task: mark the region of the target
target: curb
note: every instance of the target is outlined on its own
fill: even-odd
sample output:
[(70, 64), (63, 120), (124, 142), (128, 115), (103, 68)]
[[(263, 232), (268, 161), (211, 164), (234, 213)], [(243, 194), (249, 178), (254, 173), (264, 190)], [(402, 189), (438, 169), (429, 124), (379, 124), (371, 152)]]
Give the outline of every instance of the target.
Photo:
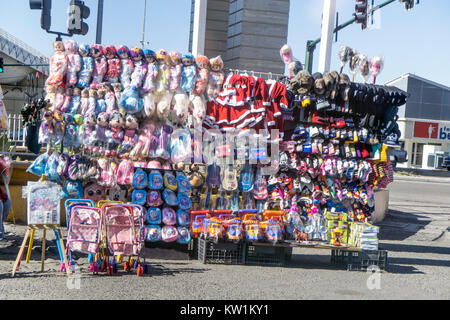
[(398, 180), (401, 181), (413, 181), (424, 182), (443, 183), (450, 183), (450, 178), (441, 178), (427, 177), (421, 176), (415, 177), (407, 176), (395, 175), (394, 173), (394, 181)]

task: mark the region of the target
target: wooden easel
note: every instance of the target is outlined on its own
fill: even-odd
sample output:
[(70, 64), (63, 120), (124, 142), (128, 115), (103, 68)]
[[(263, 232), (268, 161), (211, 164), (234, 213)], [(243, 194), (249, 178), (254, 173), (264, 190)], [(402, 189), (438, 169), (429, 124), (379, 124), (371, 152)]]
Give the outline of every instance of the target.
[[(14, 277), (15, 273), (19, 268), (28, 238), (30, 235), (30, 242), (28, 247), (27, 260), (28, 261), (31, 254), (34, 232), (36, 230), (43, 230), (42, 248), (41, 263), (41, 272), (45, 271), (44, 270), (45, 253), (46, 231), (49, 230), (54, 230), (59, 237), (59, 243), (63, 253), (65, 252), (64, 244), (62, 239), (62, 235), (60, 230), (59, 225), (53, 224), (55, 225), (49, 224), (51, 225), (34, 224), (36, 225), (29, 225), (27, 228), (26, 233), (21, 246), (17, 257), (13, 267), (12, 273), (12, 277)], [(67, 277), (70, 278), (70, 269), (68, 266), (67, 256), (64, 253), (63, 255), (66, 268)]]

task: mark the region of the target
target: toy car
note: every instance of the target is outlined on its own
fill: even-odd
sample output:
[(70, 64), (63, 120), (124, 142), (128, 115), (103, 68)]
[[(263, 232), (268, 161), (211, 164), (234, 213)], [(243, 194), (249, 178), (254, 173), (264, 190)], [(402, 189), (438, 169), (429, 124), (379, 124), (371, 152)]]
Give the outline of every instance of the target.
[(227, 229), (226, 234), (227, 239), (233, 241), (238, 241), (242, 239), (242, 223), (241, 219), (232, 219), (225, 222), (224, 221), (224, 225)]
[(219, 220), (221, 219), (215, 218), (209, 218), (203, 220), (203, 229), (202, 234), (205, 239), (212, 239), (215, 243), (219, 239), (223, 237), (223, 232), (224, 230), (222, 225), (222, 221)]
[(258, 221), (254, 222), (245, 224), (245, 236), (248, 241), (259, 241), (263, 239), (263, 233), (260, 225)]
[(191, 228), (193, 237), (195, 238), (199, 236), (202, 232), (203, 230), (204, 220), (206, 217), (206, 215), (197, 215), (192, 223), (192, 227)]

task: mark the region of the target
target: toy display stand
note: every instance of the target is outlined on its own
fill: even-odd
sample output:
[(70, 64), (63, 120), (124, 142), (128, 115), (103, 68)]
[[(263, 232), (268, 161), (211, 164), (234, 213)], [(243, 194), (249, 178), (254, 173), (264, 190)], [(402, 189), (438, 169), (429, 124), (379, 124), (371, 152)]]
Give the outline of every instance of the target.
[[(13, 267), (12, 274), (12, 278), (19, 269), (22, 258), (29, 235), (30, 237), (30, 242), (28, 246), (28, 249), (26, 261), (28, 263), (31, 253), (34, 234), (34, 230), (43, 230), (42, 246), (41, 265), (41, 272), (45, 271), (44, 270), (45, 255), (46, 233), (47, 230), (54, 230), (55, 234), (58, 234), (59, 244), (63, 252), (65, 252), (64, 243), (62, 239), (62, 235), (60, 230), (60, 226), (55, 224), (54, 225), (50, 224), (40, 225), (42, 224), (37, 224), (33, 225), (29, 225), (26, 230), (25, 236), (24, 238), (17, 257)], [(67, 256), (63, 255), (65, 265), (68, 266)], [(70, 278), (70, 268), (66, 268), (67, 277)]]

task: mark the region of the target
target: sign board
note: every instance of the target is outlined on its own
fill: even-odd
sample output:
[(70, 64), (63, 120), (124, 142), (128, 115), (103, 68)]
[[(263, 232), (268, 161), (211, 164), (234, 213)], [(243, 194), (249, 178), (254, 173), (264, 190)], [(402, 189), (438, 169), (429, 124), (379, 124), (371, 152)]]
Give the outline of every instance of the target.
[(61, 190), (59, 185), (55, 183), (46, 181), (40, 182), (28, 183), (26, 188), (27, 198), (27, 221), (28, 225), (33, 225), (37, 224), (42, 225), (48, 224), (49, 225), (60, 225), (60, 194)]
[(450, 122), (447, 123), (443, 122), (434, 122), (414, 121), (413, 134), (413, 138), (420, 138), (436, 140), (441, 140), (450, 141)]

